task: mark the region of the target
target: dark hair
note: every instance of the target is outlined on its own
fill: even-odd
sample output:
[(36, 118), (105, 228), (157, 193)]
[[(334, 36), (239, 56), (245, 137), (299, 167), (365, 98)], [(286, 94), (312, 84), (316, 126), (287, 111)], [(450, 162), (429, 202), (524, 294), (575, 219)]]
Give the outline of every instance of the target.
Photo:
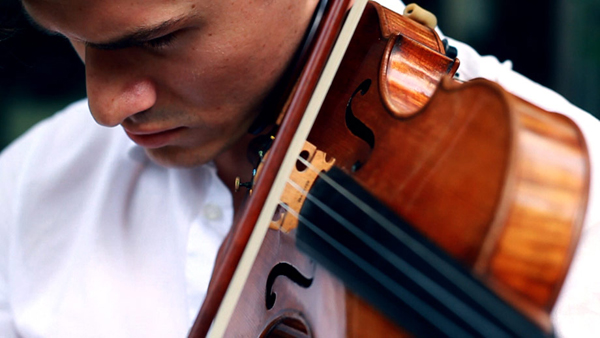
[(0, 4), (0, 41), (4, 40), (14, 35), (17, 30), (18, 24), (23, 18), (23, 11), (22, 6), (20, 1), (16, 0), (3, 0)]
[(13, 35), (15, 30), (12, 28), (0, 27), (0, 41), (2, 41), (8, 38)]

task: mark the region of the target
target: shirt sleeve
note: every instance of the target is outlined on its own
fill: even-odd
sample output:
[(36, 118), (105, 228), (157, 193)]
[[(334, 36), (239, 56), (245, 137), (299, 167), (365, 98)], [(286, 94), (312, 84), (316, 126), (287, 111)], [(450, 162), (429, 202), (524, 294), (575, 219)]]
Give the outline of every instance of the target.
[(10, 228), (12, 227), (14, 212), (13, 206), (16, 199), (14, 195), (14, 183), (16, 180), (16, 173), (19, 172), (15, 168), (11, 169), (10, 162), (13, 161), (17, 152), (9, 149), (0, 154), (0, 337), (18, 337), (15, 331), (14, 320), (10, 304), (9, 280), (8, 275), (9, 266), (10, 240)]
[(8, 338), (17, 337), (16, 333), (14, 329), (13, 319), (10, 308), (8, 297), (7, 286), (6, 280), (3, 275), (0, 281), (0, 336)]

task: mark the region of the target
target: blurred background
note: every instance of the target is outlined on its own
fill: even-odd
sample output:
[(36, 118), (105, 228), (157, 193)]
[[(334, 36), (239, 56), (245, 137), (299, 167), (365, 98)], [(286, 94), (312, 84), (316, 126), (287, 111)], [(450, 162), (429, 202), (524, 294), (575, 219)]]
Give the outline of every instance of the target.
[[(495, 55), (502, 61), (509, 59), (513, 61), (514, 69), (537, 82), (555, 90), (580, 107), (597, 116), (600, 112), (600, 49), (600, 0), (532, 0), (526, 1), (504, 0), (418, 0), (417, 4), (437, 14), (440, 27), (445, 34), (469, 44), (481, 53)], [(0, 0), (0, 150), (39, 120), (52, 114), (74, 100), (85, 96), (84, 72), (83, 65), (64, 38), (46, 35), (33, 28), (22, 13), (17, 0)]]

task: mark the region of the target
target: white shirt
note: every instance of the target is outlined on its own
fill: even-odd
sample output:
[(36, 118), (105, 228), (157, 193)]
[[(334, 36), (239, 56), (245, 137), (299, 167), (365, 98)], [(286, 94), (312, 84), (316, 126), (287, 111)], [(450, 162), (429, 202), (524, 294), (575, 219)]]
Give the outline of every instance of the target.
[(6, 150), (0, 159), (0, 279), (0, 337), (11, 337), (14, 329), (23, 337), (182, 337), (186, 335), (205, 295), (217, 250), (232, 222), (232, 201), (228, 190), (217, 177), (215, 167), (210, 165), (192, 169), (166, 169), (150, 162), (141, 148), (132, 143), (120, 128), (109, 129), (96, 125), (91, 118), (86, 102), (78, 102), (52, 118), (43, 122)]
[[(217, 250), (231, 223), (233, 211), (230, 193), (218, 178), (213, 164), (193, 169), (165, 169), (150, 162), (141, 149), (132, 143), (120, 128), (108, 129), (95, 125), (85, 102), (79, 102), (40, 124), (4, 151), (0, 159), (0, 309), (0, 337), (88, 337), (181, 337), (186, 335), (205, 295)], [(600, 256), (600, 224), (597, 177), (592, 172), (591, 193), (585, 227), (576, 258), (553, 315), (558, 334), (570, 337), (600, 337), (600, 274), (593, 259)], [(512, 71), (510, 62), (499, 63), (494, 57), (481, 57), (468, 46), (451, 40), (461, 60), (460, 77), (465, 80), (481, 76), (496, 81), (510, 91), (548, 110), (560, 112), (574, 119), (582, 130), (588, 143), (593, 169), (598, 171), (600, 123), (559, 96)], [(391, 0), (382, 2), (401, 11), (403, 5)]]

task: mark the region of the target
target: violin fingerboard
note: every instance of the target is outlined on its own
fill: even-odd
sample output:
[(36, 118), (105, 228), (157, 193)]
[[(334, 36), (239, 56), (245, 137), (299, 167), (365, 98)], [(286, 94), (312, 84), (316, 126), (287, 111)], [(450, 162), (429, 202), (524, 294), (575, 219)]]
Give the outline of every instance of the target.
[(297, 246), (340, 279), (348, 288), (373, 305), (399, 325), (419, 337), (447, 336), (452, 337), (547, 337), (544, 332), (511, 306), (497, 296), (457, 261), (417, 231), (413, 227), (374, 198), (341, 170), (334, 167), (315, 182), (301, 211), (297, 235)]

